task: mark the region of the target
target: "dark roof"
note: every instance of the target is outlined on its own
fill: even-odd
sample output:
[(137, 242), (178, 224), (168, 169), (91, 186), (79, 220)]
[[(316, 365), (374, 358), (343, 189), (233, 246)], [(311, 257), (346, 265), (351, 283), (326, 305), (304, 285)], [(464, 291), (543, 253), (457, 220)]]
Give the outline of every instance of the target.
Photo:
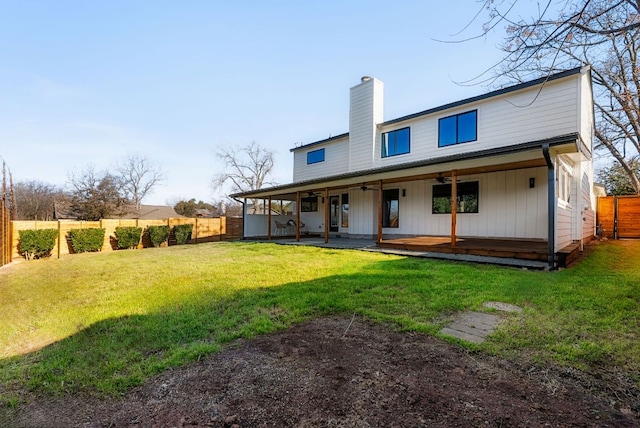
[(123, 219), (156, 219), (179, 218), (183, 218), (184, 216), (177, 214), (172, 206), (158, 205), (141, 205), (139, 210), (137, 210), (132, 206), (126, 214), (116, 217)]
[[(453, 108), (513, 92), (527, 88), (581, 73), (582, 67), (575, 68), (526, 82), (496, 90), (480, 95), (443, 105), (387, 121), (380, 124), (383, 126), (401, 122)], [(303, 145), (290, 149), (291, 152), (303, 149), (307, 149), (311, 146), (318, 145), (349, 136), (348, 132), (334, 137), (318, 141)]]
[[(136, 210), (134, 206), (127, 207), (126, 213), (119, 216), (115, 216), (112, 218), (125, 219), (154, 219), (181, 218), (185, 216), (177, 214), (172, 206), (156, 205), (141, 205), (139, 210)], [(58, 220), (77, 220), (79, 217), (78, 213), (71, 211), (69, 202), (62, 202), (56, 201), (54, 204), (54, 217)]]
[(573, 133), (540, 140), (537, 140), (508, 146), (498, 147), (477, 151), (426, 159), (383, 167), (361, 170), (329, 176), (277, 186), (252, 191), (233, 194), (229, 197), (236, 198), (250, 197), (253, 194), (286, 190), (297, 187), (338, 180), (360, 177), (368, 175), (422, 167), (493, 156), (503, 155), (527, 151), (543, 147), (545, 145), (552, 147), (572, 143), (580, 144), (580, 137), (578, 133)]

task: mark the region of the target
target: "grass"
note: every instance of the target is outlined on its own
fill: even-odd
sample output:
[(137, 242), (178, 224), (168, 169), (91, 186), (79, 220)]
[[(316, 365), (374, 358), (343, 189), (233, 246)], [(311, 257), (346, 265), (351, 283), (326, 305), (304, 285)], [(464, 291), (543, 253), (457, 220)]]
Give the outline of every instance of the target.
[(471, 347), (500, 355), (523, 353), (541, 362), (552, 361), (584, 369), (601, 368), (625, 371), (638, 380), (640, 371), (640, 242), (617, 242), (597, 246), (593, 254), (573, 269), (550, 273), (441, 261), (416, 259), (366, 252), (248, 243), (218, 243), (123, 251), (105, 254), (80, 254), (57, 259), (24, 262), (0, 272), (0, 403), (14, 407), (18, 401), (14, 392), (23, 388), (47, 394), (80, 393), (117, 395), (168, 368), (185, 364), (220, 350), (225, 343), (282, 329), (300, 321), (329, 314), (356, 314), (403, 329), (437, 335), (440, 328), (461, 310), (481, 310), (484, 301), (502, 301), (525, 307), (523, 314), (512, 315), (484, 345)]

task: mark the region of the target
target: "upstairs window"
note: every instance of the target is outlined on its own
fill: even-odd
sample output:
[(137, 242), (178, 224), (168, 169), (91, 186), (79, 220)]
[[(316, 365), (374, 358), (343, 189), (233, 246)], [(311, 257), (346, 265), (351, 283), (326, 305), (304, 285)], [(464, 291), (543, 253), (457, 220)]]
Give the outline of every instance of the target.
[[(457, 183), (457, 196), (456, 213), (478, 213), (479, 182), (471, 182)], [(451, 213), (451, 198), (452, 188), (451, 184), (433, 185), (432, 214), (442, 214)]]
[(316, 150), (307, 152), (307, 164), (313, 164), (326, 161), (325, 160), (325, 150), (324, 148)]
[(382, 136), (382, 142), (381, 146), (382, 148), (381, 157), (386, 157), (409, 153), (410, 151), (410, 128), (408, 127), (381, 134)]
[(439, 119), (439, 135), (438, 146), (442, 147), (469, 142), (477, 140), (477, 110), (472, 111)]

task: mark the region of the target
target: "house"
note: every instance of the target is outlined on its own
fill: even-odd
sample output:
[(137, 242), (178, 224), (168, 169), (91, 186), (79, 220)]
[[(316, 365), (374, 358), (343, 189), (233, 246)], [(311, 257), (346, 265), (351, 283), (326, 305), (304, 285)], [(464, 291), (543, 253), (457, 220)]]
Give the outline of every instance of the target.
[(290, 220), (306, 224), (305, 231), (297, 225), (290, 234), (299, 240), (307, 234), (319, 234), (327, 242), (334, 236), (376, 238), (377, 246), (541, 260), (547, 262), (551, 269), (564, 264), (569, 255), (574, 256), (595, 233), (592, 152), (594, 116), (590, 67), (577, 68), (390, 120), (384, 119), (383, 82), (367, 76), (350, 90), (349, 132), (293, 148), (294, 166), (293, 183), (230, 195), (235, 198), (254, 201), (262, 199), (267, 204), (289, 201), (296, 202), (292, 214), (287, 216), (253, 215), (244, 210), (244, 237), (273, 239), (276, 219), (281, 223)]
[[(173, 207), (162, 205), (140, 205), (138, 209), (133, 205), (131, 205), (123, 208), (120, 214), (113, 215), (112, 218), (117, 219), (140, 219), (142, 220), (155, 219), (180, 218), (185, 217), (176, 213)], [(67, 202), (56, 201), (54, 204), (54, 218), (57, 220), (78, 220), (79, 214), (73, 211), (69, 203)]]

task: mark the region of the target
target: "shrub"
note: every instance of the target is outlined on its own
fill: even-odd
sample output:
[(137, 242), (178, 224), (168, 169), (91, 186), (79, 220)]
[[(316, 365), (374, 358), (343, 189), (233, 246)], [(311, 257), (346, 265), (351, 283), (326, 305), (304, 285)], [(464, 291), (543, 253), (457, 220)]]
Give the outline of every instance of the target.
[(117, 243), (118, 249), (134, 249), (139, 245), (143, 229), (140, 227), (116, 227), (115, 232)]
[(96, 252), (101, 250), (104, 242), (105, 228), (87, 228), (85, 229), (71, 229), (69, 232), (69, 236), (74, 253), (91, 252)]
[(163, 243), (168, 241), (170, 231), (169, 226), (165, 225), (159, 226), (148, 226), (149, 237), (151, 244), (155, 247), (159, 247)]
[(58, 234), (58, 229), (40, 229), (38, 230), (23, 230), (19, 231), (19, 252), (28, 260), (38, 258), (49, 257), (55, 245)]
[(192, 224), (185, 224), (183, 225), (178, 225), (174, 226), (174, 234), (177, 244), (180, 245), (184, 244), (191, 239), (192, 229)]

